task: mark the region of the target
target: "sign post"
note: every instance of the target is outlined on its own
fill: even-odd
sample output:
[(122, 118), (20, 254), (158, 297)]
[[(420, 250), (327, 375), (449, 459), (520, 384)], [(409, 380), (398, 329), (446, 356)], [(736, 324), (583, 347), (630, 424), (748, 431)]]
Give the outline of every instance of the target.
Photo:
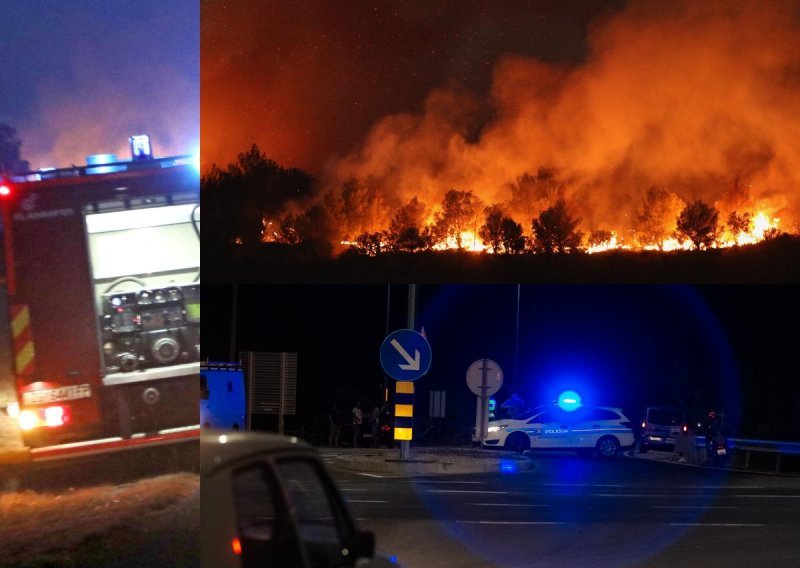
[(408, 442), (412, 439), (413, 427), (413, 405), (414, 381), (427, 373), (431, 365), (432, 355), (430, 345), (422, 334), (409, 329), (402, 329), (390, 333), (384, 340), (380, 349), (380, 359), (383, 370), (391, 377), (396, 380), (395, 413), (395, 420), (394, 439), (401, 441), (401, 459), (408, 459)]
[(489, 407), (488, 409), (489, 398), (499, 390), (503, 383), (503, 371), (497, 363), (489, 359), (479, 359), (472, 363), (466, 372), (466, 381), (470, 391), (477, 395), (476, 424), (477, 441), (481, 444), (485, 438), (488, 425)]

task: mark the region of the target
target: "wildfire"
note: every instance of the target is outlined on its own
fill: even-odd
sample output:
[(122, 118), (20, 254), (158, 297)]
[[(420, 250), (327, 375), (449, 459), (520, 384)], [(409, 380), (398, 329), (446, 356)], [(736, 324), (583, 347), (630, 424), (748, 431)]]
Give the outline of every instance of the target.
[[(765, 240), (772, 234), (777, 234), (779, 227), (780, 219), (771, 217), (764, 211), (759, 211), (751, 217), (750, 230), (743, 230), (734, 235), (729, 229), (721, 233), (708, 248), (727, 248), (737, 246), (753, 245)], [(664, 239), (660, 246), (655, 244), (637, 245), (632, 242), (625, 242), (615, 231), (611, 231), (608, 239), (590, 244), (585, 243), (579, 249), (589, 254), (597, 254), (615, 250), (639, 250), (668, 252), (682, 250), (687, 251), (692, 249), (694, 244), (689, 240), (680, 241), (675, 236)], [(463, 250), (475, 253), (487, 253), (491, 254), (495, 252), (489, 243), (484, 242), (475, 231), (461, 231), (460, 236), (460, 246), (457, 238), (453, 235), (434, 244), (430, 248), (437, 251), (452, 250)], [(359, 247), (363, 244), (353, 240), (342, 240), (339, 244), (349, 247)], [(387, 250), (391, 249), (391, 243), (383, 239), (379, 241), (381, 250)]]

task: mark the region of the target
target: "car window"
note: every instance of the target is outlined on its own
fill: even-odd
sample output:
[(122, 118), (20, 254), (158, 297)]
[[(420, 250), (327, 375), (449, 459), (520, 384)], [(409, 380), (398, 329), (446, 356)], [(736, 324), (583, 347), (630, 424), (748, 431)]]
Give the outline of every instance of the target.
[(277, 464), (277, 472), (285, 492), (299, 531), (300, 538), (305, 549), (311, 566), (316, 567), (338, 566), (341, 559), (342, 542), (335, 506), (331, 501), (324, 482), (313, 463), (305, 459), (280, 460)]
[(669, 409), (650, 409), (648, 413), (648, 422), (658, 425), (676, 425), (680, 423), (680, 418), (677, 411)]
[(583, 408), (576, 412), (583, 412), (579, 420), (586, 421), (600, 421), (619, 420), (620, 418), (616, 412), (606, 409), (598, 408)]
[(234, 496), (239, 532), (242, 537), (263, 541), (268, 541), (274, 539), (275, 519), (275, 506), (272, 489), (261, 467), (256, 466), (235, 472), (233, 480)]
[(571, 418), (568, 413), (552, 409), (543, 412), (533, 417), (528, 423), (542, 423), (565, 422)]

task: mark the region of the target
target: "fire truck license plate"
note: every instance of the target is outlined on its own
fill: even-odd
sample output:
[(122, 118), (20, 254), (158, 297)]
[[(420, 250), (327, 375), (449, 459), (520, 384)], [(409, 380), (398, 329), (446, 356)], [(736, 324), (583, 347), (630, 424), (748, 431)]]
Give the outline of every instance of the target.
[(22, 396), (24, 405), (42, 404), (66, 400), (85, 398), (91, 397), (91, 391), (89, 383), (81, 385), (74, 385), (52, 389), (41, 390), (23, 393)]

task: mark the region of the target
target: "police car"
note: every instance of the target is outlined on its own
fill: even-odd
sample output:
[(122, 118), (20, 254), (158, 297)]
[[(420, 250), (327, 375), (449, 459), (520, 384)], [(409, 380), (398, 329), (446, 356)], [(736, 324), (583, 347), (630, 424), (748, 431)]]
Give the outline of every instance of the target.
[(510, 450), (521, 452), (531, 449), (574, 450), (583, 455), (591, 455), (595, 452), (602, 457), (612, 457), (623, 447), (633, 446), (635, 441), (632, 422), (628, 419), (620, 408), (581, 406), (573, 410), (566, 410), (558, 406), (540, 407), (516, 419), (503, 419), (489, 422), (486, 436), (483, 442), (483, 447), (500, 447)]
[(201, 434), (201, 565), (217, 568), (244, 568), (268, 566), (278, 568), (337, 568), (342, 567), (385, 568), (398, 566), (393, 560), (376, 554), (374, 537), (371, 532), (358, 530), (343, 499), (314, 449), (295, 438), (262, 433), (207, 430)]

